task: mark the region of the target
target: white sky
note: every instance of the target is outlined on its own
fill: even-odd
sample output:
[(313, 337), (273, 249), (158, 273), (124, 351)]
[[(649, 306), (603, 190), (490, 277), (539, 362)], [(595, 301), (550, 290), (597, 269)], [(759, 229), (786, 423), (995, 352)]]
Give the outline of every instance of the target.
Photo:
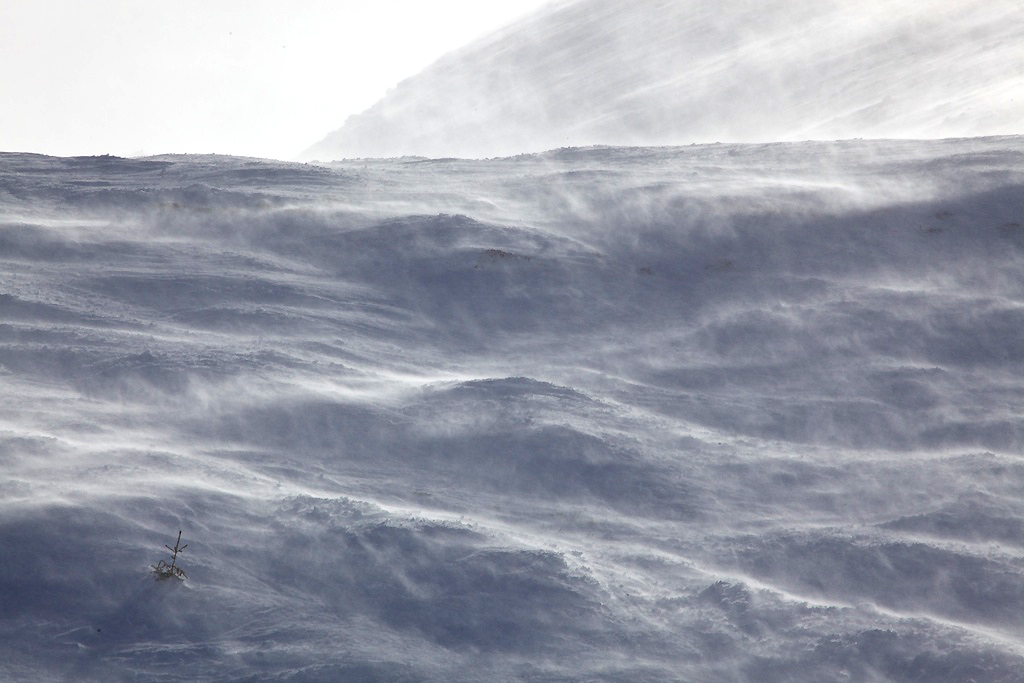
[(443, 54), (533, 11), (547, 0), (0, 0), (0, 151), (34, 152), (57, 155), (112, 154), (125, 156), (174, 152), (239, 154), (289, 159), (343, 124), (348, 115), (365, 110), (402, 79), (414, 75)]

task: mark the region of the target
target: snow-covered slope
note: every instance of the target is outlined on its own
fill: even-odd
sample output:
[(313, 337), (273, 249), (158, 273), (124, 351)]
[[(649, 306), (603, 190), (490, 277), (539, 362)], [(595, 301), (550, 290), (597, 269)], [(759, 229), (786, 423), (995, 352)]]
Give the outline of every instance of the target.
[(655, 145), (701, 142), (752, 142), (865, 137), (932, 138), (1020, 133), (1024, 112), (1024, 8), (1018, 0), (827, 0), (814, 2), (729, 0), (712, 3), (695, 0), (578, 0), (552, 4), (526, 20), (450, 54), (421, 73), (402, 82), (370, 109), (345, 121), (344, 126), (304, 153), (305, 160), (405, 155), (485, 157), (572, 145), (612, 144)]
[[(1024, 139), (992, 139), (573, 149), (481, 162), (405, 158), (318, 167), (222, 157), (80, 158), (0, 154), (0, 679), (43, 681), (826, 681), (1018, 681), (1024, 664)], [(155, 582), (148, 573), (181, 529), (187, 580)]]

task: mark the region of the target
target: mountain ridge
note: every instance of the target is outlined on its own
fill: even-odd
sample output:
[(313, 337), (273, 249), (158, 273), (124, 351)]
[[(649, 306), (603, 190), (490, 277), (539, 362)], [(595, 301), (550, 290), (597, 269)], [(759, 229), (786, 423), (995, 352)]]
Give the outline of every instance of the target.
[(969, 137), (1020, 133), (1018, 121), (1024, 120), (1024, 60), (1016, 46), (1024, 42), (1024, 9), (1011, 0), (984, 3), (928, 1), (914, 4), (827, 2), (812, 4), (731, 2), (711, 8), (692, 1), (642, 0), (627, 6), (607, 0), (579, 0), (551, 4), (519, 22), (448, 54), (417, 75), (404, 80), (368, 110), (356, 115), (300, 156), (304, 160), (350, 157), (428, 156), (494, 157), (566, 146), (606, 145), (669, 145), (709, 142), (758, 142), (812, 139)]

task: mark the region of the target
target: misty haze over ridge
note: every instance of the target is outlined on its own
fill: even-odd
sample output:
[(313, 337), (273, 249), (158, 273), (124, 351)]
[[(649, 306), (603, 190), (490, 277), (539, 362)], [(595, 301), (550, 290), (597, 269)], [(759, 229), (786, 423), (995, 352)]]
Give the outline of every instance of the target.
[(447, 55), (421, 73), (402, 82), (366, 112), (350, 117), (343, 126), (301, 155), (303, 159), (413, 155), (477, 157), (501, 156), (566, 146), (606, 145), (667, 145), (697, 142), (741, 142), (878, 138), (933, 138), (1015, 134), (1024, 115), (1024, 20), (1020, 1), (925, 0), (918, 2), (807, 2), (730, 0), (714, 4), (690, 0), (571, 0), (552, 4), (520, 22)]

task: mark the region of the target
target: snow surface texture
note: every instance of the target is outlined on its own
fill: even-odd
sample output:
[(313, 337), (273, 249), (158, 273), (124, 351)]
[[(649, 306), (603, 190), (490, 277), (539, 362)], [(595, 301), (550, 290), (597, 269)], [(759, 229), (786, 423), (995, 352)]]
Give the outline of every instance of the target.
[(423, 72), (399, 84), (372, 108), (345, 121), (344, 126), (304, 153), (303, 160), (411, 154), (481, 158), (574, 145), (610, 144), (631, 145), (826, 140), (861, 137), (929, 138), (1016, 134), (1024, 115), (1024, 5), (1020, 0), (699, 0), (574, 0), (553, 4), (522, 21), (444, 57)]
[[(490, 161), (399, 159), (309, 166), (223, 157), (80, 158), (0, 154), (0, 679), (43, 681), (633, 681), (990, 683), (1023, 680), (1024, 651), (1024, 138), (969, 140), (571, 149)], [(184, 581), (154, 581), (149, 571), (182, 529)]]

